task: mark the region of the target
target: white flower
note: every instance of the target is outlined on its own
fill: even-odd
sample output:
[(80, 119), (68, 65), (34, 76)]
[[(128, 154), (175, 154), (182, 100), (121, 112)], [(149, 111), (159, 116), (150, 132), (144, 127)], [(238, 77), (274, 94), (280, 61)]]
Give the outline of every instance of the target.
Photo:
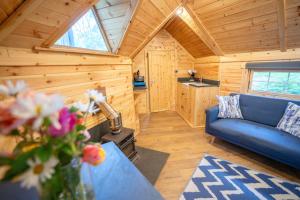
[(25, 93), (27, 94), (20, 95), (17, 97), (16, 102), (12, 109), (12, 113), (16, 116), (22, 119), (34, 119), (33, 126), (33, 130), (38, 130), (41, 125), (42, 125), (44, 118), (49, 117), (52, 123), (55, 127), (59, 128), (60, 125), (58, 121), (58, 112), (63, 106), (63, 99), (61, 96), (57, 95), (46, 95), (42, 93)]
[(87, 96), (88, 96), (90, 100), (94, 101), (96, 103), (104, 102), (105, 100), (105, 96), (101, 93), (100, 93), (96, 90), (88, 90), (87, 92)]
[(95, 107), (95, 103), (93, 100), (89, 106), (89, 103), (87, 103), (85, 104), (80, 101), (77, 102), (72, 105), (72, 106), (76, 108), (81, 112), (87, 113), (94, 114), (98, 111), (97, 110)]
[(49, 160), (44, 163), (41, 162), (40, 159), (36, 158), (35, 160), (28, 160), (27, 162), (30, 168), (25, 172), (17, 178), (17, 181), (21, 181), (21, 186), (26, 188), (28, 189), (32, 187), (40, 188), (40, 182), (44, 182), (48, 179), (50, 179), (55, 171), (54, 168), (58, 163), (58, 159), (52, 156)]
[(9, 80), (8, 82), (7, 80), (5, 85), (0, 85), (0, 94), (3, 94), (7, 96), (14, 96), (21, 92), (22, 91), (24, 91), (27, 87), (25, 82), (23, 81), (17, 81), (15, 85), (14, 85), (12, 81)]

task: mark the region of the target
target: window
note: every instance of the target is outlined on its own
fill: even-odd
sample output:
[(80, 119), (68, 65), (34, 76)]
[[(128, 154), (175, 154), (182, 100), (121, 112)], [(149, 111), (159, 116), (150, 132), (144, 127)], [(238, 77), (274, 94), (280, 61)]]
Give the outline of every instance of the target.
[(102, 35), (100, 31), (99, 26), (95, 18), (94, 14), (92, 10), (90, 10), (82, 17), (54, 44), (59, 45), (83, 48), (96, 50), (107, 51), (108, 51), (107, 47), (106, 46)]
[(254, 91), (263, 92), (278, 93), (296, 95), (300, 95), (300, 71), (258, 71), (254, 71), (256, 70), (252, 71), (252, 78), (250, 86), (250, 90)]

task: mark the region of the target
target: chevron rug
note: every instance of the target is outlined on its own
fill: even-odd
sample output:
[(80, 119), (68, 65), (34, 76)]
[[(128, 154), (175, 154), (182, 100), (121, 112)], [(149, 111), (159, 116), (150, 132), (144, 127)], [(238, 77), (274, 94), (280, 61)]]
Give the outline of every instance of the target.
[(191, 179), (180, 198), (180, 200), (208, 199), (229, 200), (270, 200), (268, 199), (277, 200), (293, 200), (300, 199), (300, 184), (284, 180), (261, 172), (255, 171), (239, 165), (208, 155), (206, 155), (201, 161), (199, 166), (198, 166)]

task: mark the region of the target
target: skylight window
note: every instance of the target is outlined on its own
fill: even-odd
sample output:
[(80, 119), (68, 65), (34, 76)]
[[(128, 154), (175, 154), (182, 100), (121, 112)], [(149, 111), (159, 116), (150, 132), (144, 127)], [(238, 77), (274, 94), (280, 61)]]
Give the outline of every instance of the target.
[(86, 14), (79, 19), (55, 44), (60, 45), (72, 47), (83, 48), (95, 50), (108, 51), (102, 35), (100, 31), (99, 26), (92, 10), (89, 10)]

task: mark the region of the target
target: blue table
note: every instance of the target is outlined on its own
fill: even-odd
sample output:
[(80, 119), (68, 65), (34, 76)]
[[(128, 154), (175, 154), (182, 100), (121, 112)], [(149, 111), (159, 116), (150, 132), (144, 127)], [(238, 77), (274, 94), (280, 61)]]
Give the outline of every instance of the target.
[[(88, 173), (91, 173), (91, 176), (96, 197), (97, 200), (162, 200), (163, 198), (149, 182), (118, 148), (113, 142), (102, 145), (106, 152), (106, 159), (101, 165), (93, 167), (86, 164), (83, 165), (82, 172), (84, 176)], [(5, 184), (0, 184), (0, 200), (37, 200), (38, 198), (36, 192), (32, 190), (27, 190), (20, 188), (18, 184), (7, 183)]]

